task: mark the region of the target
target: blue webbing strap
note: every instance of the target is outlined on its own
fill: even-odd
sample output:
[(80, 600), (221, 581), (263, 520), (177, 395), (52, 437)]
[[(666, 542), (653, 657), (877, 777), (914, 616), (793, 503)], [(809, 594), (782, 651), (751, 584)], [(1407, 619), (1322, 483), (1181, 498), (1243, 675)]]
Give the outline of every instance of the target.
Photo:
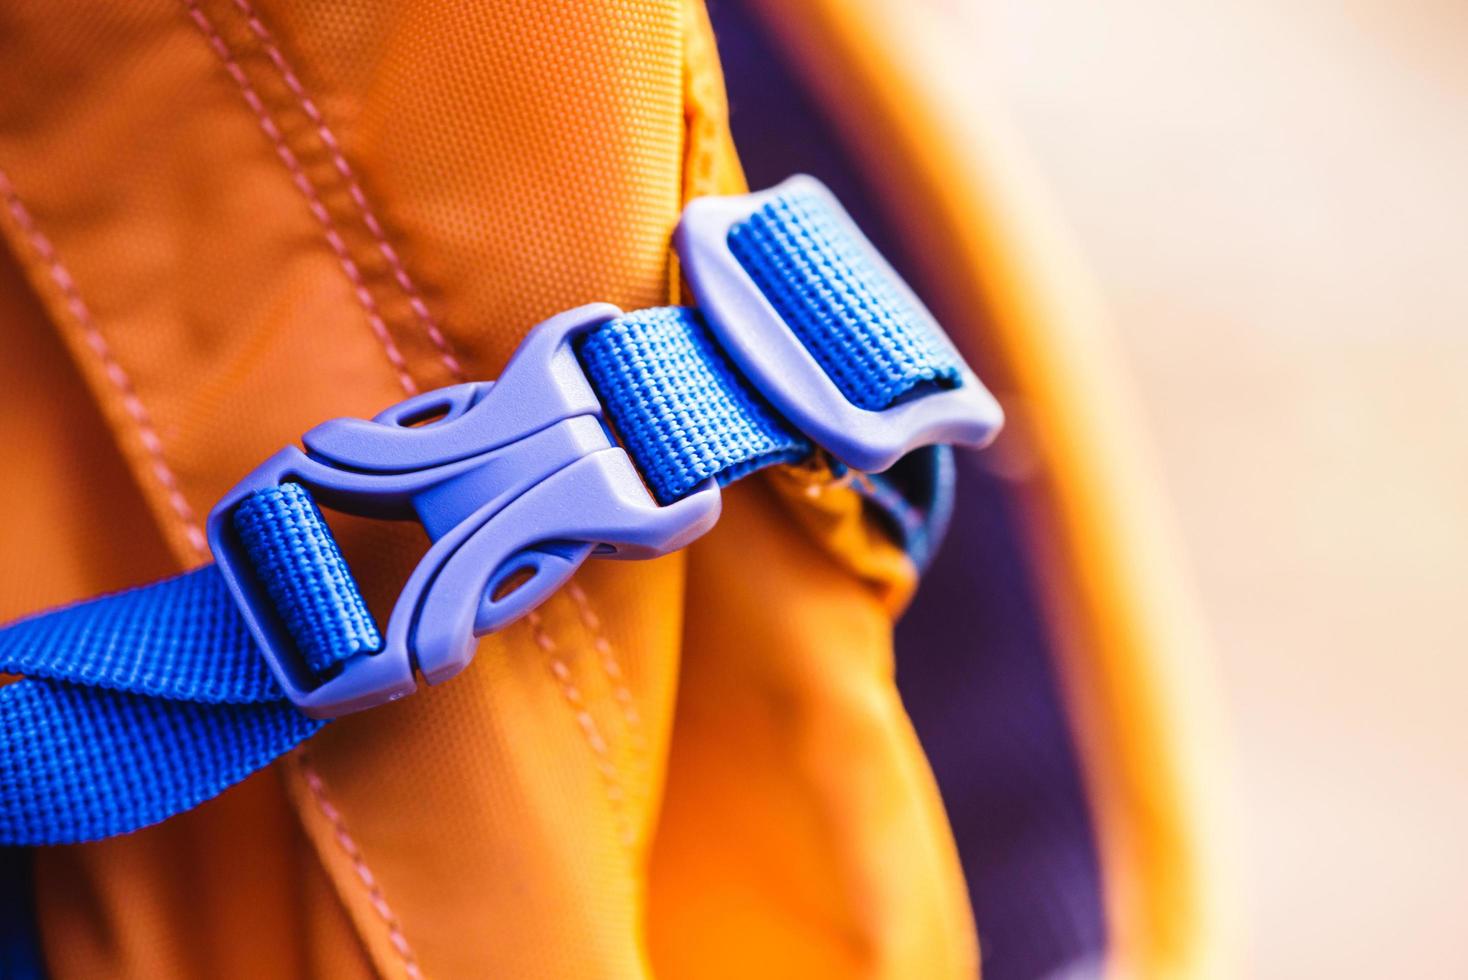
[(797, 461), (809, 455), (812, 446), (790, 428), (738, 374), (724, 352), (717, 347), (697, 312), (680, 306), (639, 311), (613, 320), (587, 337), (580, 346), (580, 359), (622, 442), (660, 503), (667, 504), (687, 494), (711, 476), (726, 484), (773, 463)]
[[(137, 829), (205, 801), (313, 734), (322, 725), (294, 710), (275, 686), (215, 566), (208, 566), (163, 582), (68, 607), (0, 628), (0, 673), (26, 677), (0, 689), (0, 845), (79, 842)], [(676, 500), (712, 476), (725, 484), (770, 464), (802, 459), (811, 449), (734, 368), (694, 310), (665, 307), (628, 314), (608, 323), (581, 342), (579, 355), (619, 437), (660, 503)], [(849, 241), (843, 219), (800, 193), (782, 195), (731, 230), (730, 248), (848, 398), (864, 408), (883, 409), (922, 386), (955, 384), (959, 372), (953, 351), (910, 315), (901, 291)], [(341, 661), (377, 649), (379, 633), (317, 507), (303, 488), (287, 483), (247, 499), (235, 512), (235, 526), (281, 618), (313, 670), (324, 677)]]
[(55, 680), (161, 698), (209, 703), (255, 703), (282, 697), (216, 568), (210, 565), (143, 587), (112, 594), (22, 620), (0, 629), (0, 673)]
[(0, 690), (0, 841), (33, 845), (85, 841), (134, 830), (195, 806), (251, 774), (320, 729), (322, 722), (306, 717), (284, 701), (261, 704), (213, 704), (157, 698), (52, 681), (26, 679)]

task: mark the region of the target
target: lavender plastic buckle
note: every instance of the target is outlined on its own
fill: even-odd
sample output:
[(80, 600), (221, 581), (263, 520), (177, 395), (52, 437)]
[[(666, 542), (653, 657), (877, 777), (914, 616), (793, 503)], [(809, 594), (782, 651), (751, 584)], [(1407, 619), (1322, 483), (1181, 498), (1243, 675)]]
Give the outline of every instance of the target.
[(862, 472), (883, 472), (909, 451), (924, 445), (949, 444), (981, 448), (992, 440), (1004, 422), (1001, 407), (960, 357), (961, 383), (952, 389), (931, 392), (880, 411), (866, 410), (850, 402), (780, 315), (728, 247), (729, 230), (782, 193), (797, 191), (819, 196), (874, 267), (885, 274), (939, 339), (946, 336), (928, 311), (860, 230), (825, 186), (811, 176), (797, 175), (766, 191), (740, 196), (699, 198), (688, 203), (673, 239), (687, 278), (710, 327), (735, 363), (782, 415), (811, 440), (847, 466)]
[[(532, 329), (497, 382), (461, 384), (415, 396), (368, 420), (346, 418), (326, 422), (303, 435), (304, 450), (288, 446), (265, 462), (226, 495), (209, 515), (208, 535), (218, 566), (277, 680), (293, 704), (312, 717), (334, 717), (401, 698), (416, 689), (415, 668), (430, 684), (444, 681), (465, 668), (475, 652), (475, 637), (498, 630), (531, 610), (566, 582), (588, 556), (641, 560), (681, 549), (708, 530), (718, 519), (721, 495), (713, 479), (678, 502), (660, 507), (649, 494), (628, 455), (611, 438), (596, 397), (572, 349), (572, 339), (622, 314), (614, 305), (592, 304), (560, 314)], [(258, 578), (230, 519), (234, 506), (255, 491), (285, 482), (301, 483), (323, 507), (366, 517), (420, 521), (432, 543), (400, 594), (389, 617), (381, 651), (348, 659), (337, 674), (321, 681), (310, 671)]]

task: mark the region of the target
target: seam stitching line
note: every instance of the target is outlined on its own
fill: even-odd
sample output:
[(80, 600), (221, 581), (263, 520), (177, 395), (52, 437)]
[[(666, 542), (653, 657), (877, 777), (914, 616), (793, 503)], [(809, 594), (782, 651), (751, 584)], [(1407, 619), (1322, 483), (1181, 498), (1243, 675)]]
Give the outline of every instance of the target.
[(559, 651), (558, 645), (545, 628), (543, 618), (538, 611), (531, 611), (526, 617), (536, 643), (547, 657), (550, 669), (559, 684), (564, 699), (570, 708), (587, 744), (595, 756), (595, 766), (601, 776), (605, 795), (614, 818), (620, 843), (630, 850), (635, 842), (634, 831), (626, 811), (626, 794), (620, 777), (612, 760), (610, 749), (595, 720), (588, 710), (584, 695), (575, 684), (570, 669)]
[(336, 137), (318, 107), (281, 51), (272, 34), (259, 17), (249, 0), (233, 0), (286, 85), (296, 97), (301, 109), (315, 127), (318, 136), (328, 152), (334, 167), (345, 183), (347, 191), (392, 275), (440, 356), (441, 360), (452, 376), (461, 381), (465, 379), (465, 372), (410, 276), (397, 250), (392, 246), (353, 169), (347, 160)]
[(353, 286), (355, 296), (367, 315), (370, 327), (379, 341), (405, 392), (410, 395), (418, 393), (418, 386), (409, 373), (404, 358), (389, 332), (359, 267), (350, 254), (331, 215), (260, 97), (222, 37), (196, 0), (184, 0), (189, 15), (202, 32), (230, 75), (290, 174), (294, 184), (306, 199), (309, 210), (321, 225), (328, 243)]
[(577, 607), (582, 623), (591, 635), (603, 673), (611, 686), (627, 729), (629, 740), (639, 755), (647, 748), (642, 726), (642, 720), (633, 694), (626, 680), (626, 676), (613, 647), (605, 634), (601, 620), (591, 604), (589, 597), (577, 582), (573, 580), (566, 586)]
[(298, 759), (302, 775), (319, 810), (331, 825), (336, 842), (352, 863), (357, 876), (367, 892), (369, 903), (387, 928), (389, 942), (401, 958), (405, 974), (412, 980), (422, 980), (423, 974), (416, 957), (402, 930), (400, 921), (388, 903), (377, 878), (369, 868), (359, 847), (348, 831), (341, 813), (327, 795), (324, 781), (303, 752)]
[[(367, 315), (370, 327), (379, 341), (405, 392), (413, 395), (419, 389), (408, 371), (403, 357), (389, 333), (359, 268), (351, 257), (331, 216), (272, 117), (225, 42), (196, 0), (184, 0), (187, 11), (221, 61), (290, 174), (293, 182), (306, 199), (310, 211), (323, 228), (327, 241), (353, 286), (356, 297)], [(389, 943), (401, 958), (405, 973), (412, 980), (422, 980), (423, 973), (397, 919), (356, 842), (347, 831), (340, 813), (327, 796), (324, 780), (303, 757), (301, 765), (303, 776), (319, 809), (333, 827), (335, 841), (351, 862), (359, 880), (366, 890), (369, 903), (387, 928)]]
[(8, 176), (0, 171), (0, 191), (11, 214), (37, 256), (47, 267), (48, 273), (60, 292), (71, 315), (81, 329), (87, 344), (100, 361), (105, 375), (119, 393), (124, 409), (134, 422), (139, 440), (151, 461), (151, 473), (164, 490), (171, 508), (182, 523), (189, 544), (201, 555), (208, 554), (207, 544), (197, 518), (163, 452), (163, 446), (148, 410), (139, 397), (131, 379), (115, 356), (111, 348), (81, 296), (75, 280), (63, 264), (47, 236), (42, 232), (21, 200)]
[[(367, 315), (369, 325), (380, 343), (404, 391), (410, 395), (418, 393), (417, 384), (409, 373), (403, 356), (389, 333), (360, 269), (352, 258), (333, 219), (265, 105), (224, 40), (196, 0), (184, 0), (187, 11), (221, 61), (290, 174), (293, 183), (305, 198), (309, 209), (323, 229), (326, 239), (353, 287), (355, 296)], [(332, 825), (336, 842), (352, 863), (359, 880), (366, 889), (369, 903), (387, 927), (389, 943), (402, 959), (405, 973), (411, 980), (422, 980), (422, 972), (397, 918), (386, 901), (376, 877), (367, 865), (361, 850), (347, 831), (340, 813), (326, 795), (325, 783), (317, 771), (303, 758), (302, 772), (318, 808)]]

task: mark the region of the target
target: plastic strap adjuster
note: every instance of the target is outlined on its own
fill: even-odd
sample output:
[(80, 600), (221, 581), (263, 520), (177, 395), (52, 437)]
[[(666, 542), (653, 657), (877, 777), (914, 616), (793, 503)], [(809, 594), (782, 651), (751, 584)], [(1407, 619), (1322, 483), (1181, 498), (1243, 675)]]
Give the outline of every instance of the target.
[[(999, 405), (963, 361), (931, 314), (819, 181), (802, 174), (766, 191), (737, 197), (705, 197), (689, 202), (673, 239), (688, 280), (706, 320), (724, 350), (764, 398), (799, 431), (844, 465), (861, 472), (881, 472), (920, 445), (949, 444), (982, 448), (997, 434), (1004, 417)], [(904, 376), (929, 383), (911, 389), (909, 398), (892, 398), (891, 379)], [(869, 351), (902, 362), (889, 371), (860, 361)], [(864, 351), (850, 332), (876, 329)], [(848, 363), (866, 370), (846, 371)]]

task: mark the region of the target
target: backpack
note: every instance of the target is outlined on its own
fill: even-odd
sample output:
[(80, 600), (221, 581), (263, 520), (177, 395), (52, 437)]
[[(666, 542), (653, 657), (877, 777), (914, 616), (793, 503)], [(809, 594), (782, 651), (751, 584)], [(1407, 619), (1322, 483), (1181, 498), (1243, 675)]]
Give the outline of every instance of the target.
[[(488, 634), (454, 679), (330, 723), (270, 764), (180, 814), (120, 835), (5, 848), (4, 956), (15, 976), (946, 976), (992, 977), (1209, 975), (1220, 970), (1208, 704), (1198, 675), (1200, 644), (1099, 308), (994, 113), (951, 85), (963, 58), (935, 8), (869, 0), (565, 2), (290, 4), (250, 0), (153, 0), (66, 10), (29, 2), (7, 10), (0, 67), (0, 315), (9, 349), (0, 362), (6, 560), (0, 564), (0, 622), (164, 579), (211, 563), (211, 509), (257, 465), (329, 418), (371, 418), (398, 403), (401, 429), (467, 417), (536, 325), (593, 301), (632, 311), (707, 303), (671, 236), (689, 202), (739, 196), (800, 171), (817, 175), (923, 300), (1008, 413), (1008, 429), (986, 452), (915, 452), (881, 478), (787, 459), (722, 491), (721, 515), (697, 541), (647, 561), (585, 561), (556, 544), (494, 584), (514, 606), (519, 572), (556, 578), (559, 587)], [(420, 526), (347, 515), (330, 527), (370, 612), (392, 607), (430, 542)], [(163, 768), (192, 713), (127, 748)], [(12, 788), (30, 778), (19, 759), (38, 731), (15, 730), (0, 768)], [(198, 720), (198, 744), (233, 735)]]

